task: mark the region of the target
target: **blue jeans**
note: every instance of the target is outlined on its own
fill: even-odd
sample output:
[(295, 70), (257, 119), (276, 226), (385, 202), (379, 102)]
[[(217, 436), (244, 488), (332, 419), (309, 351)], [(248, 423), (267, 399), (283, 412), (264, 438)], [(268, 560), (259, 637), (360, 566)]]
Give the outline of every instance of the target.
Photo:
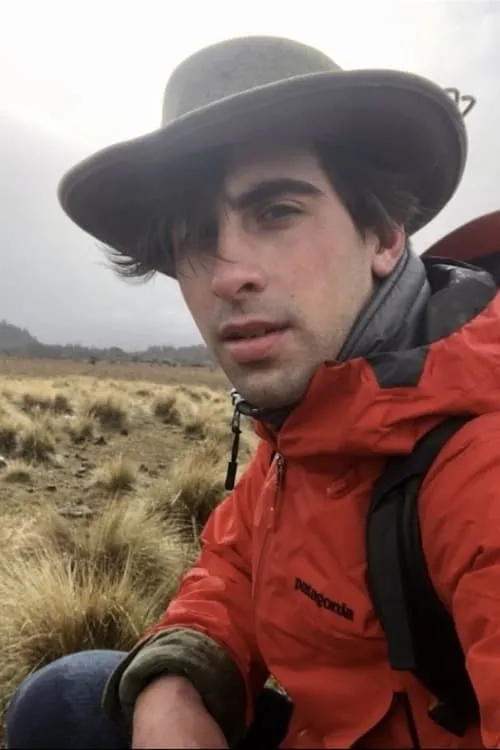
[(130, 748), (131, 740), (125, 731), (115, 724), (101, 711), (101, 699), (107, 679), (124, 656), (124, 652), (100, 650), (78, 652), (59, 659), (36, 671), (23, 682), (14, 696), (8, 710), (6, 720), (7, 745), (9, 749), (31, 748), (36, 749), (60, 748), (94, 750), (101, 748), (116, 750)]
[[(7, 746), (9, 750), (34, 749), (96, 750), (100, 749), (123, 750), (131, 747), (131, 738), (126, 731), (112, 722), (102, 711), (101, 700), (106, 681), (124, 656), (124, 651), (95, 650), (75, 653), (56, 660), (32, 674), (20, 685), (11, 702), (6, 717)], [(237, 746), (237, 750), (276, 750), (286, 732), (292, 709), (292, 703), (280, 693), (270, 688), (265, 688), (256, 700), (254, 721), (243, 739)]]

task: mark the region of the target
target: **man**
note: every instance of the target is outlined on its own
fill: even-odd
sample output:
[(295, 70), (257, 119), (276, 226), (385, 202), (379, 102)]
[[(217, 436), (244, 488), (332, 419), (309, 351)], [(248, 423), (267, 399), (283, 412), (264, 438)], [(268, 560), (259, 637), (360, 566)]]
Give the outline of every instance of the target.
[[(254, 417), (261, 442), (253, 461), (229, 498), (214, 512), (203, 533), (203, 551), (159, 623), (130, 654), (82, 653), (57, 661), (28, 678), (13, 699), (8, 718), (8, 747), (234, 747), (245, 735), (264, 684), (272, 673), (290, 697), (294, 710), (281, 747), (499, 747), (500, 739), (499, 679), (500, 609), (496, 592), (500, 581), (500, 387), (500, 300), (490, 275), (452, 262), (424, 264), (411, 249), (410, 238), (442, 209), (458, 187), (466, 160), (466, 137), (461, 113), (447, 94), (425, 79), (394, 71), (343, 71), (315, 49), (284, 39), (253, 37), (228, 41), (197, 52), (178, 67), (166, 86), (162, 130), (106, 150), (79, 165), (63, 180), (60, 195), (65, 210), (80, 226), (111, 248), (121, 273), (146, 276), (156, 271), (177, 278), (187, 305), (206, 342), (242, 399), (238, 409)], [(451, 413), (476, 415), (444, 448), (426, 480), (420, 502), (423, 541), (430, 577), (456, 624), (481, 709), (481, 726), (471, 726), (463, 737), (451, 734), (428, 715), (431, 697), (412, 674), (391, 672), (384, 635), (374, 612), (366, 584), (365, 525), (371, 489), (391, 455), (410, 453), (418, 438)], [(98, 705), (105, 682), (104, 709)]]

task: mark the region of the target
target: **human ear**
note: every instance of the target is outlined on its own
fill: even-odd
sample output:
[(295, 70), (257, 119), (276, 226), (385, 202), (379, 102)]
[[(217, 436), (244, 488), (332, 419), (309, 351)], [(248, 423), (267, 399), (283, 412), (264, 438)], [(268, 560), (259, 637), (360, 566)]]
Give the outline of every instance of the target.
[(395, 268), (403, 253), (405, 248), (406, 236), (404, 229), (399, 227), (392, 230), (383, 245), (379, 245), (372, 259), (372, 272), (375, 278), (383, 279), (389, 276)]

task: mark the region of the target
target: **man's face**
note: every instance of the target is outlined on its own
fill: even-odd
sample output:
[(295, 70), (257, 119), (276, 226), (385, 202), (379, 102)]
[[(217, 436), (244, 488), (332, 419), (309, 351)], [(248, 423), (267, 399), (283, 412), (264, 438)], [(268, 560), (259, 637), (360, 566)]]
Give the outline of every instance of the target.
[(205, 341), (232, 384), (253, 406), (280, 407), (295, 403), (303, 396), (314, 373), (322, 362), (336, 358), (359, 312), (373, 291), (374, 275), (387, 275), (396, 263), (401, 251), (379, 261), (380, 244), (373, 232), (361, 237), (312, 151), (304, 147), (255, 145), (235, 150), (229, 164), (217, 210), (218, 236), (210, 253), (198, 254), (194, 247), (177, 260), (177, 274), (185, 301)]

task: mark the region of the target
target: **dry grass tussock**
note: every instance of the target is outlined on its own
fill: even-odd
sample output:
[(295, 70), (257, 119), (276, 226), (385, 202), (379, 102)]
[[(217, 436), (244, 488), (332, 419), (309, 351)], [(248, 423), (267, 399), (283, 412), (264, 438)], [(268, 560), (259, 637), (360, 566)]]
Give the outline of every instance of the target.
[(18, 445), (19, 436), (22, 430), (29, 422), (19, 414), (10, 409), (6, 408), (0, 410), (0, 451), (3, 456), (11, 457), (15, 455)]
[(32, 481), (33, 475), (33, 466), (22, 460), (13, 460), (15, 461), (9, 462), (2, 472), (2, 477), (5, 482), (15, 484), (13, 483), (22, 484), (28, 484)]
[(212, 440), (225, 442), (230, 434), (228, 428), (228, 417), (225, 407), (213, 401), (203, 401), (199, 403), (192, 403), (186, 413), (183, 424), (184, 431), (186, 436), (197, 441), (204, 440)]
[(135, 463), (121, 455), (111, 459), (96, 469), (93, 477), (92, 484), (109, 495), (118, 495), (132, 491), (136, 485), (138, 468)]
[(182, 405), (179, 396), (174, 389), (169, 389), (156, 396), (153, 402), (152, 407), (153, 414), (165, 424), (178, 425), (182, 424)]
[[(188, 442), (183, 451), (176, 455), (166, 478), (158, 482), (150, 488), (148, 495), (163, 516), (174, 521), (185, 541), (197, 540), (200, 532), (213, 510), (227, 494), (225, 482), (232, 438), (229, 426), (231, 410), (218, 393), (205, 393), (200, 388), (201, 396), (189, 401), (189, 395), (184, 387), (174, 404), (181, 416), (176, 423), (180, 425)], [(239, 462), (242, 468), (246, 465), (254, 451), (256, 442), (253, 432), (244, 425), (240, 441)]]
[(129, 423), (130, 413), (130, 405), (126, 398), (116, 393), (111, 392), (96, 395), (88, 404), (87, 409), (88, 416), (97, 420), (102, 427), (117, 430), (126, 429)]
[(125, 506), (114, 502), (96, 519), (86, 526), (73, 525), (55, 513), (48, 513), (41, 526), (24, 529), (24, 533), (16, 536), (0, 560), (0, 639), (2, 655), (0, 662), (0, 710), (4, 711), (10, 697), (24, 677), (36, 669), (63, 655), (87, 648), (131, 648), (141, 633), (156, 621), (177, 588), (180, 576), (192, 563), (197, 552), (196, 545), (185, 545), (151, 505), (137, 501)]
[(66, 394), (54, 392), (49, 389), (45, 390), (41, 389), (37, 392), (27, 392), (22, 394), (20, 406), (23, 410), (29, 413), (40, 411), (45, 412), (51, 412), (55, 414), (72, 414), (72, 406)]
[(152, 413), (164, 424), (183, 427), (188, 431), (194, 421), (204, 419), (210, 424), (221, 414), (218, 394), (212, 393), (207, 389), (199, 388), (189, 388), (184, 386), (164, 388), (156, 394), (152, 404)]
[(73, 410), (71, 400), (67, 393), (60, 391), (51, 383), (41, 381), (37, 381), (27, 389), (25, 385), (15, 384), (4, 390), (4, 396), (21, 410), (29, 414), (36, 414), (40, 412), (58, 414), (71, 414)]
[[(156, 621), (177, 588), (180, 576), (192, 563), (199, 550), (199, 533), (213, 509), (226, 494), (224, 483), (231, 442), (231, 407), (228, 395), (200, 385), (157, 385), (145, 382), (118, 382), (71, 377), (40, 382), (9, 378), (0, 394), (0, 453), (7, 460), (0, 472), (0, 483), (12, 490), (18, 485), (26, 492), (33, 491), (40, 470), (63, 456), (62, 468), (54, 469), (58, 478), (64, 475), (64, 457), (79, 451), (92, 459), (92, 471), (79, 480), (83, 491), (92, 491), (102, 504), (88, 520), (63, 518), (52, 504), (32, 518), (23, 516), (4, 517), (0, 533), (2, 552), (0, 563), (0, 709), (5, 707), (13, 691), (27, 674), (62, 655), (88, 648), (130, 649), (141, 633)], [(151, 452), (162, 434), (167, 434), (171, 453), (162, 457), (162, 470), (150, 471), (154, 457), (134, 456), (148, 438)], [(255, 441), (250, 429), (243, 430), (239, 460), (242, 469), (254, 450)], [(106, 436), (106, 449), (92, 447), (98, 434)], [(143, 436), (127, 450), (136, 433)], [(95, 451), (109, 450), (105, 457)]]
[(189, 542), (197, 539), (211, 512), (228, 493), (224, 488), (227, 466), (227, 454), (221, 452), (220, 445), (214, 441), (205, 441), (196, 447), (192, 447), (180, 455), (174, 463), (168, 477), (152, 486), (149, 497), (160, 514), (165, 518), (174, 522), (185, 541)]
[(29, 417), (11, 406), (1, 405), (0, 410), (0, 452), (2, 456), (12, 458), (21, 458), (29, 462), (38, 463), (50, 461), (56, 450), (55, 434), (57, 431), (56, 420), (45, 414), (39, 414)]
[(56, 452), (55, 430), (53, 425), (50, 421), (42, 420), (35, 420), (20, 432), (17, 455), (26, 461), (34, 464), (38, 463), (49, 462)]
[(66, 428), (71, 440), (74, 444), (81, 444), (90, 441), (95, 435), (95, 429), (96, 427), (94, 419), (88, 414), (82, 414), (84, 415), (79, 415), (67, 423)]

